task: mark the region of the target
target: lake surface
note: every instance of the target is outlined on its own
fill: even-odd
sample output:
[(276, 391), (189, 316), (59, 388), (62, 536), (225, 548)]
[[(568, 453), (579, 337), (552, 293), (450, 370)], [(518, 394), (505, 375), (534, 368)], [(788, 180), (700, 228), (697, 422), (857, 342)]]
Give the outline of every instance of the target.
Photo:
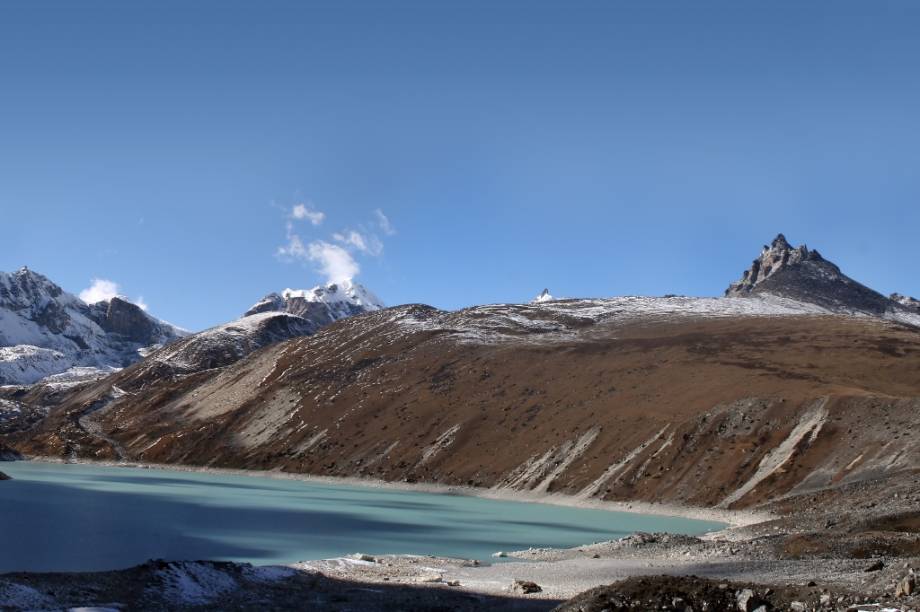
[(133, 566), (155, 557), (170, 560), (216, 559), (271, 564), (336, 557), (358, 552), (373, 554), (395, 553), (440, 555), (485, 560), (495, 551), (525, 549), (529, 547), (567, 547), (620, 537), (636, 531), (666, 531), (694, 535), (722, 527), (720, 523), (540, 504), (490, 500), (481, 498), (265, 478), (131, 468), (5, 461), (0, 467), (15, 480), (0, 482), (0, 572), (100, 570)]

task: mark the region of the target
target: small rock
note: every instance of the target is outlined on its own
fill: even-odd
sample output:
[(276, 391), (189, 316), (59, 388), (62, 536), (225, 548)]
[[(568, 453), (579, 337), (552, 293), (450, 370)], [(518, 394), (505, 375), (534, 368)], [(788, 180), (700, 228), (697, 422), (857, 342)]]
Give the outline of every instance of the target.
[(831, 601), (831, 597), (830, 594), (825, 593), (820, 596), (820, 603), (822, 606), (826, 606), (830, 605)]
[(736, 599), (737, 609), (743, 612), (753, 612), (756, 606), (756, 601), (754, 592), (750, 589), (743, 589), (738, 594)]
[(884, 564), (882, 560), (878, 560), (865, 569), (865, 572), (874, 572), (882, 570), (884, 568)]
[(522, 580), (515, 580), (511, 587), (512, 592), (523, 594), (530, 594), (542, 592), (542, 588), (534, 582)]
[(439, 583), (443, 580), (441, 575), (426, 575), (428, 576), (423, 576), (419, 578), (419, 582), (426, 583)]
[(794, 601), (790, 603), (790, 610), (794, 612), (806, 612), (806, 606), (804, 602)]
[(446, 582), (446, 585), (450, 587), (458, 587), (461, 585), (460, 584), (459, 580), (452, 580)]
[(376, 558), (370, 555), (362, 553), (355, 553), (351, 558), (355, 560), (367, 562), (376, 562)]
[(912, 595), (916, 590), (916, 582), (913, 574), (910, 574), (899, 581), (895, 590), (895, 597), (902, 597)]

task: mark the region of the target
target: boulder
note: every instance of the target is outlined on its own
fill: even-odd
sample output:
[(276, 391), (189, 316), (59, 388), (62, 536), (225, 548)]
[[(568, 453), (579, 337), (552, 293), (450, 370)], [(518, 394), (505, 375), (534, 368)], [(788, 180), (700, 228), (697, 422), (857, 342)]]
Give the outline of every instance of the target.
[(9, 480), (13, 479), (12, 478), (2, 472), (0, 472), (0, 481)]
[(520, 594), (530, 594), (542, 592), (542, 588), (534, 582), (522, 580), (515, 580), (513, 583), (511, 588), (512, 592)]

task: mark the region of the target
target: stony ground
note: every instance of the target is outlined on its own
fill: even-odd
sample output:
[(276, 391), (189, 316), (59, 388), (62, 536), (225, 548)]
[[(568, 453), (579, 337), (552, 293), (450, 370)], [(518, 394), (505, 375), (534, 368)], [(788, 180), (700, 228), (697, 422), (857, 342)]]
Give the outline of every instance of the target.
[(8, 574), (0, 576), (0, 610), (66, 610), (78, 607), (105, 610), (243, 610), (249, 611), (284, 610), (379, 611), (402, 610), (462, 611), (483, 609), (517, 611), (548, 610), (558, 603), (548, 600), (530, 600), (506, 596), (475, 593), (443, 585), (367, 583), (340, 579), (302, 568), (262, 567), (220, 562), (173, 562), (151, 561), (143, 565), (120, 571), (93, 573), (56, 574)]

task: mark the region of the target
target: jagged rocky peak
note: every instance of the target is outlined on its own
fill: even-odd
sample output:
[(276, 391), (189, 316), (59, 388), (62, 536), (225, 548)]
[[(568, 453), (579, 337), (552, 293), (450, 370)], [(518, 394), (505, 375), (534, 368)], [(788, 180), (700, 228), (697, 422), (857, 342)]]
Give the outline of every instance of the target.
[(903, 295), (899, 293), (893, 293), (888, 297), (893, 301), (913, 311), (920, 313), (920, 300), (914, 297)]
[(0, 306), (16, 310), (38, 307), (43, 307), (50, 300), (57, 298), (63, 294), (63, 290), (44, 276), (24, 266), (13, 273), (0, 272)]
[(329, 283), (304, 290), (285, 289), (282, 293), (269, 293), (244, 313), (244, 317), (267, 312), (284, 312), (304, 318), (312, 324), (314, 330), (340, 319), (368, 312), (379, 310), (385, 307), (382, 301), (362, 285), (350, 279)]
[(544, 288), (543, 291), (532, 300), (531, 303), (537, 304), (551, 301), (555, 299), (551, 294), (548, 289), (549, 288)]
[(726, 296), (738, 296), (752, 293), (756, 287), (774, 275), (788, 268), (803, 264), (819, 265), (824, 269), (824, 273), (830, 276), (841, 273), (839, 268), (830, 262), (826, 261), (817, 250), (809, 250), (805, 244), (793, 248), (782, 233), (779, 233), (770, 245), (764, 245), (759, 257), (752, 262), (752, 266), (744, 272), (741, 279), (731, 284), (725, 292)]
[(771, 295), (817, 305), (832, 313), (851, 314), (858, 313), (897, 319), (916, 325), (916, 313), (907, 306), (877, 292), (843, 274), (838, 266), (825, 259), (815, 250), (810, 250), (804, 245), (792, 247), (783, 235), (779, 234), (770, 245), (764, 246), (760, 255), (744, 273), (741, 279), (731, 284), (724, 294), (730, 297), (745, 297), (763, 295)]

